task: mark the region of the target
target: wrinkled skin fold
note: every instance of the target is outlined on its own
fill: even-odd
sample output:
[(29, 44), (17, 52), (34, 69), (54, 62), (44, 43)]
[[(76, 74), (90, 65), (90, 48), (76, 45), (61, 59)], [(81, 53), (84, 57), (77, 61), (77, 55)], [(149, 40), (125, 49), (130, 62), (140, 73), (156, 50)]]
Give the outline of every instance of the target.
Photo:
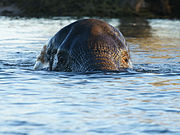
[(130, 68), (132, 67), (130, 57), (129, 50), (124, 38), (120, 31), (103, 21), (95, 19), (84, 19), (75, 22), (63, 28), (52, 37), (44, 46), (40, 54), (37, 59), (36, 63), (34, 67), (35, 70), (39, 70), (45, 68), (49, 68), (47, 69), (55, 71), (74, 72), (100, 71), (120, 71), (121, 69)]

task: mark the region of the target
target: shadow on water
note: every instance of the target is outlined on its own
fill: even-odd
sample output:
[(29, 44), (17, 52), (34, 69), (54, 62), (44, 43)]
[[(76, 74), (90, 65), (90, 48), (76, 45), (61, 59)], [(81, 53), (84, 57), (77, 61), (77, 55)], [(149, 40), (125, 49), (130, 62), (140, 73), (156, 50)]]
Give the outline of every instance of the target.
[(122, 32), (125, 37), (135, 37), (137, 38), (142, 37), (140, 38), (146, 37), (150, 37), (152, 36), (151, 31), (151, 26), (150, 26), (148, 21), (146, 20), (148, 19), (138, 18), (121, 18), (120, 21), (120, 23), (118, 27), (121, 32)]

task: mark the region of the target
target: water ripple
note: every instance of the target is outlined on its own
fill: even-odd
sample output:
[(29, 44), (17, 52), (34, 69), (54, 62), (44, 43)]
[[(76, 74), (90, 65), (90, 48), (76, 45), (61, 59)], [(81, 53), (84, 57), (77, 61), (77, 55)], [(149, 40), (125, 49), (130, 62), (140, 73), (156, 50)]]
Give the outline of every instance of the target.
[[(50, 134), (57, 135), (61, 134), (96, 135), (142, 135), (149, 134), (154, 135), (158, 134), (177, 135), (180, 133), (179, 127), (180, 123), (179, 117), (180, 117), (180, 67), (179, 56), (180, 52), (178, 35), (173, 35), (172, 32), (179, 34), (177, 27), (180, 23), (178, 20), (144, 20), (142, 25), (144, 29), (144, 24), (148, 25), (145, 30), (140, 27), (136, 28), (135, 25), (128, 27), (128, 22), (124, 27), (124, 32), (130, 36), (126, 38), (130, 47), (132, 60), (134, 64), (132, 69), (128, 69), (121, 72), (98, 72), (78, 73), (66, 72), (34, 71), (33, 68), (36, 58), (46, 40), (61, 28), (74, 20), (65, 18), (48, 19), (40, 18), (20, 18), (22, 19), (4, 17), (0, 17), (1, 23), (0, 27), (2, 30), (0, 42), (0, 47), (1, 51), (0, 56), (0, 134), (5, 135), (43, 135)], [(113, 19), (115, 27), (123, 26), (118, 19)], [(137, 33), (138, 28), (139, 35), (132, 35)], [(133, 24), (137, 23), (133, 19)], [(140, 21), (137, 26), (140, 26)]]

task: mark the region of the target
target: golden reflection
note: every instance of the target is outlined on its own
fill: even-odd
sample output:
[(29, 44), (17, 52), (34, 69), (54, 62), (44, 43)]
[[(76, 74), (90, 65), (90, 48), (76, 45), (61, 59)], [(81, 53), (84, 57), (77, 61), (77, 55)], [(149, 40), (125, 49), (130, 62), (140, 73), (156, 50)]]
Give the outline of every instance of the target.
[(173, 58), (171, 56), (167, 55), (163, 56), (148, 56), (151, 58), (159, 58), (166, 59)]
[(131, 43), (132, 44), (138, 44), (141, 49), (151, 51), (159, 51), (157, 52), (164, 51), (170, 51), (168, 50), (176, 51), (180, 51), (180, 48), (177, 47), (178, 43), (180, 43), (180, 39), (178, 40), (175, 41), (177, 42), (172, 41), (172, 39), (163, 39), (156, 37), (150, 37), (152, 38), (146, 37), (148, 38), (127, 38), (127, 41)]
[(169, 80), (159, 81), (151, 83), (148, 84), (150, 84), (157, 87), (163, 86), (172, 85), (179, 86), (180, 84), (180, 83), (177, 82), (180, 82), (180, 79), (170, 79), (172, 80), (167, 79)]
[(147, 102), (145, 103), (152, 102), (151, 100), (150, 100), (143, 100), (140, 102)]
[(168, 85), (170, 85), (165, 82), (167, 81), (160, 81), (161, 82), (148, 83), (150, 84), (157, 87)]
[(124, 99), (126, 100), (138, 100), (136, 98), (128, 97), (126, 98)]

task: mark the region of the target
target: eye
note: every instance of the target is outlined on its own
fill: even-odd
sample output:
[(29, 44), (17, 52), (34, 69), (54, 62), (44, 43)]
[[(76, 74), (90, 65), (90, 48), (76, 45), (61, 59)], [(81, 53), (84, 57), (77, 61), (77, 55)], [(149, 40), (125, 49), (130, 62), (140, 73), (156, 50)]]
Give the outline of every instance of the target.
[(126, 58), (123, 60), (127, 63), (128, 63), (128, 59)]
[(65, 64), (65, 59), (61, 56), (59, 59), (59, 63), (64, 64)]

